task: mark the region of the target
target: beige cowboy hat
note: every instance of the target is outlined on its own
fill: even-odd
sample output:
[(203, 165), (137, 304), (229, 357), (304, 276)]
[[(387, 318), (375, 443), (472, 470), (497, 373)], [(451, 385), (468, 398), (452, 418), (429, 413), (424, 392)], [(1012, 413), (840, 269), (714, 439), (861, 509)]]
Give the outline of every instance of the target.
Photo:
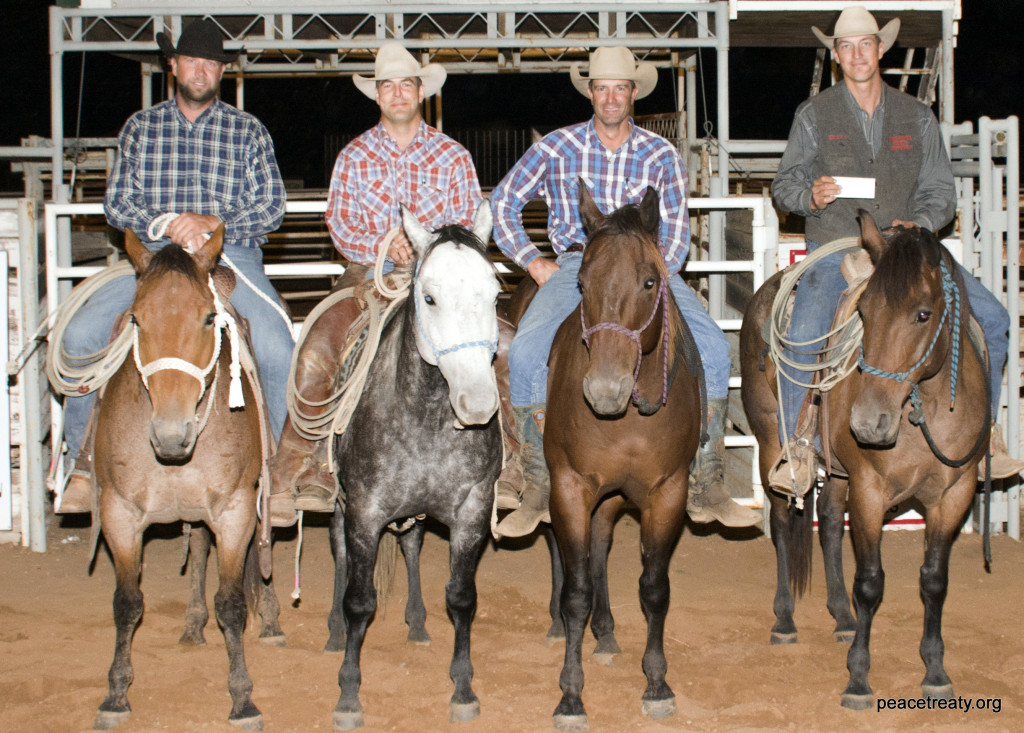
[(579, 63), (574, 63), (570, 69), (571, 82), (581, 94), (588, 96), (589, 81), (596, 79), (617, 80), (621, 79), (633, 81), (637, 88), (637, 99), (643, 98), (652, 92), (657, 82), (657, 69), (653, 64), (646, 62), (637, 62), (632, 52), (624, 46), (598, 48), (590, 54), (588, 73), (585, 77), (580, 74)]
[(382, 44), (376, 56), (373, 77), (368, 77), (357, 74), (353, 76), (354, 85), (365, 95), (371, 99), (376, 99), (376, 82), (388, 80), (419, 77), (422, 81), (425, 96), (429, 97), (439, 91), (446, 79), (447, 73), (443, 66), (433, 62), (422, 67), (411, 54), (398, 42), (393, 41)]
[(835, 39), (847, 37), (877, 35), (884, 49), (888, 51), (894, 44), (900, 28), (900, 19), (896, 18), (890, 21), (880, 30), (875, 19), (871, 13), (862, 7), (852, 6), (843, 10), (836, 22), (833, 35), (827, 35), (817, 27), (812, 26), (812, 31), (824, 46), (831, 49)]

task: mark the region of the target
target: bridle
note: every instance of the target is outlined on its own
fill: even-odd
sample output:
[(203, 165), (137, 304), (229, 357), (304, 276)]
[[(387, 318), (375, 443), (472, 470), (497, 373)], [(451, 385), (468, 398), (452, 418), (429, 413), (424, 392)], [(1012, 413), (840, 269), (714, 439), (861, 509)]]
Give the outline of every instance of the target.
[(667, 288), (666, 278), (662, 274), (656, 300), (652, 312), (643, 325), (633, 331), (615, 322), (601, 322), (588, 328), (586, 324), (583, 304), (580, 305), (580, 312), (583, 340), (589, 350), (589, 336), (600, 330), (611, 330), (627, 336), (637, 346), (637, 360), (633, 375), (632, 403), (639, 407), (642, 401), (639, 393), (638, 380), (642, 359), (642, 350), (640, 336), (653, 321), (658, 312), (660, 306), (663, 318), (663, 390), (659, 402), (647, 414), (652, 414), (666, 403), (669, 385), (668, 345), (669, 335)]

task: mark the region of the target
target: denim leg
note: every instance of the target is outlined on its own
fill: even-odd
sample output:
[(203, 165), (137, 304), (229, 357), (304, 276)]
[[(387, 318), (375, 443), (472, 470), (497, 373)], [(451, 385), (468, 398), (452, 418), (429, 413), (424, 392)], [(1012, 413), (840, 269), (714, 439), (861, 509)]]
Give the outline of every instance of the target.
[[(844, 253), (837, 252), (818, 262), (802, 276), (796, 288), (792, 317), (787, 334), (789, 341), (806, 342), (827, 333), (831, 328), (840, 294), (846, 289), (846, 283), (840, 268)], [(780, 420), (780, 434), (791, 436), (795, 431), (800, 410), (808, 390), (782, 377), (781, 381), (779, 401), (784, 412), (785, 424)], [(799, 351), (784, 349), (784, 355), (802, 364), (812, 364), (817, 361), (817, 354), (809, 353), (824, 346), (823, 340), (809, 345), (799, 347)], [(809, 381), (809, 374), (784, 366), (784, 372), (803, 382)], [(820, 245), (808, 242), (807, 248), (808, 254), (816, 250)]]
[[(267, 399), (270, 420), (276, 441), (279, 437), (287, 415), (286, 390), (294, 342), (291, 331), (274, 307), (258, 296), (252, 289), (239, 279), (230, 301), (240, 315), (249, 321), (255, 359), (259, 368), (261, 382)], [(262, 253), (259, 249), (225, 245), (223, 252), (254, 286), (277, 303), (279, 296), (264, 271)]]
[[(130, 307), (135, 297), (135, 275), (128, 275), (109, 282), (93, 294), (80, 308), (68, 325), (63, 342), (64, 349), (71, 356), (85, 356), (101, 350), (109, 343), (113, 326), (118, 316)], [(68, 448), (66, 460), (70, 469), (79, 452), (92, 407), (96, 397), (95, 393), (79, 397), (64, 397), (64, 438)]]
[(678, 273), (669, 278), (669, 286), (676, 302), (693, 335), (703, 366), (708, 400), (728, 397), (728, 384), (730, 373), (730, 349), (729, 344), (723, 332), (707, 312), (693, 290)]
[(537, 293), (520, 322), (515, 336), (509, 349), (510, 397), (512, 405), (520, 407), (546, 402), (548, 368), (547, 363), (552, 343), (558, 328), (579, 303), (581, 299), (577, 284), (577, 277), (582, 260), (582, 253), (575, 252), (561, 254), (556, 261), (561, 269), (554, 273)]
[(999, 403), (1003, 368), (1006, 361), (1008, 348), (1008, 332), (1010, 324), (1009, 314), (998, 298), (962, 266), (958, 265), (962, 277), (964, 281), (970, 306), (974, 316), (983, 330), (990, 363), (990, 374), (992, 389), (992, 404), (990, 417), (994, 417)]

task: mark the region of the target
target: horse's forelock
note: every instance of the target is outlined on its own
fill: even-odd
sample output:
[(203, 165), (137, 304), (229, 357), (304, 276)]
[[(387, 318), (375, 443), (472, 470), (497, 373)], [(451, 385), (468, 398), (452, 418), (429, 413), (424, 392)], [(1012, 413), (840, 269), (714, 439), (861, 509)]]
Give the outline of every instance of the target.
[(178, 245), (170, 244), (165, 246), (155, 253), (146, 272), (141, 274), (142, 277), (149, 278), (159, 277), (170, 272), (182, 274), (199, 283), (201, 279), (196, 263), (193, 257)]
[(421, 265), (427, 260), (436, 247), (449, 241), (459, 247), (466, 247), (475, 251), (487, 260), (487, 245), (483, 242), (471, 231), (461, 226), (452, 224), (443, 226), (433, 232), (435, 239), (427, 248), (422, 258)]
[(941, 257), (941, 247), (937, 239), (932, 233), (925, 230), (907, 229), (893, 235), (886, 248), (876, 264), (870, 287), (880, 289), (889, 304), (898, 307), (909, 299), (915, 290), (907, 285), (916, 282), (923, 267), (938, 268)]

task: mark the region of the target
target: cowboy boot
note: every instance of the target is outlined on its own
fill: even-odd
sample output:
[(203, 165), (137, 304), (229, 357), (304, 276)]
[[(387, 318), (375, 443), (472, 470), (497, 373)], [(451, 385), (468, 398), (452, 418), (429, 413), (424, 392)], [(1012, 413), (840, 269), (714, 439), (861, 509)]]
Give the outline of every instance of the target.
[(87, 513), (93, 510), (93, 458), (95, 429), (100, 400), (98, 396), (91, 410), (90, 415), (80, 448), (54, 511), (59, 514)]
[[(1024, 462), (1009, 455), (1007, 447), (1002, 435), (1001, 426), (994, 424), (991, 431), (989, 447), (991, 458), (991, 479), (1003, 479), (1017, 476), (1024, 468)], [(984, 460), (978, 463), (978, 481), (984, 481), (984, 473), (985, 469)]]
[(520, 442), (515, 415), (510, 400), (510, 376), (508, 364), (508, 349), (516, 329), (499, 313), (498, 321), (499, 329), (498, 345), (494, 363), (494, 368), (500, 399), (504, 465), (495, 485), (497, 506), (499, 510), (515, 509), (519, 507), (523, 484), (523, 466), (520, 454)]
[(756, 526), (762, 522), (761, 513), (736, 503), (725, 488), (724, 473), (724, 433), (728, 398), (709, 399), (709, 414), (708, 439), (698, 450), (691, 467), (692, 479), (687, 500), (687, 512), (692, 520), (699, 523), (709, 523), (716, 520), (725, 526), (734, 527)]
[(811, 489), (817, 479), (819, 468), (818, 451), (815, 444), (820, 406), (819, 402), (813, 398), (813, 393), (809, 393), (802, 406), (795, 433), (787, 439), (787, 445), (783, 446), (778, 457), (772, 465), (768, 479), (769, 485), (777, 494), (797, 500), (799, 506), (803, 498)]
[(519, 537), (531, 534), (540, 522), (550, 522), (549, 501), (551, 488), (549, 472), (544, 457), (542, 427), (544, 416), (544, 403), (522, 407), (513, 406), (517, 426), (521, 426), (521, 437), (520, 456), (522, 463), (523, 484), (522, 497), (519, 508), (505, 517), (496, 527), (496, 535), (508, 537)]

